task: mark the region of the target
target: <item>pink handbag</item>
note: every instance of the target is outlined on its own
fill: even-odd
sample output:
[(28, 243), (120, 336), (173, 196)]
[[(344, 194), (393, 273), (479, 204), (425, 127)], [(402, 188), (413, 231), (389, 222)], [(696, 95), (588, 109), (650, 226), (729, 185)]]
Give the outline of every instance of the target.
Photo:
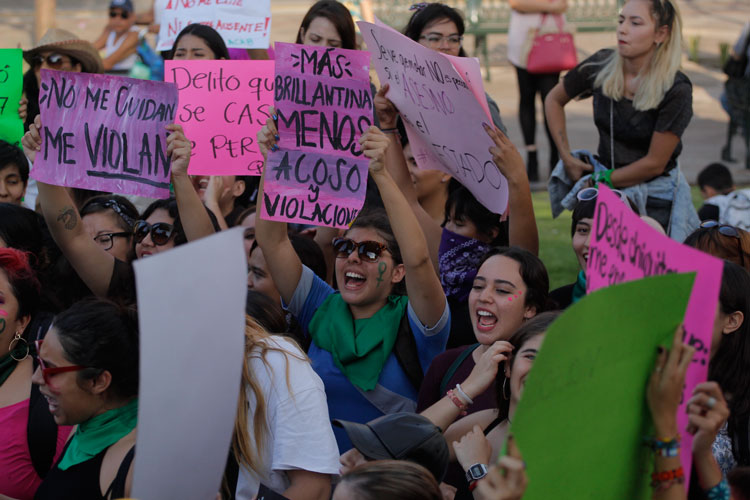
[(557, 33), (541, 31), (548, 14), (543, 14), (540, 26), (534, 30), (529, 32), (529, 36), (533, 38), (528, 52), (526, 70), (530, 73), (538, 74), (545, 73), (557, 73), (574, 68), (577, 64), (577, 54), (573, 39), (573, 34), (565, 29), (562, 15), (549, 15), (554, 19), (558, 29)]

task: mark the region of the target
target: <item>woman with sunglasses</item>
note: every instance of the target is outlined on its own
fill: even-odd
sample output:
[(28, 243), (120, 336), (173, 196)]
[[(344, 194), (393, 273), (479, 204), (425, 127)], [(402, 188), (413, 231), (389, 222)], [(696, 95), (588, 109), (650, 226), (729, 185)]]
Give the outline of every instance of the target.
[(57, 425), (73, 425), (77, 426), (59, 459), (39, 487), (34, 498), (38, 500), (69, 498), (91, 499), (120, 498), (129, 496), (136, 431), (138, 403), (139, 359), (138, 321), (134, 309), (126, 309), (101, 299), (90, 299), (78, 303), (56, 316), (44, 340), (36, 342), (39, 365), (31, 378), (45, 398)]
[(104, 69), (107, 73), (115, 75), (127, 75), (137, 59), (136, 49), (139, 42), (139, 29), (135, 25), (135, 17), (133, 4), (131, 0), (111, 0), (109, 8), (109, 22), (97, 40), (92, 43), (96, 49), (105, 51), (103, 62)]
[[(681, 241), (700, 223), (691, 199), (689, 186), (678, 166), (678, 158), (682, 150), (681, 136), (692, 118), (692, 85), (687, 76), (679, 71), (682, 55), (682, 22), (676, 0), (626, 0), (620, 12), (617, 31), (618, 48), (600, 50), (573, 69), (550, 91), (545, 100), (545, 114), (561, 159), (553, 172), (549, 187), (553, 212), (574, 206), (576, 193), (590, 182), (601, 182), (621, 190), (636, 204), (640, 213), (656, 219), (673, 239)], [(584, 151), (572, 152), (567, 136), (564, 108), (573, 98), (593, 96), (594, 121), (599, 134), (597, 155)]]
[[(330, 417), (363, 423), (388, 413), (413, 410), (422, 374), (434, 356), (444, 350), (450, 324), (450, 314), (439, 280), (431, 263), (425, 240), (417, 221), (393, 179), (384, 167), (384, 156), (390, 140), (380, 131), (372, 126), (360, 140), (365, 157), (370, 159), (369, 170), (380, 191), (387, 213), (373, 209), (359, 215), (345, 235), (332, 241), (336, 253), (335, 272), (339, 293), (301, 264), (287, 236), (286, 224), (259, 219), (256, 223), (256, 237), (282, 299), (313, 341), (308, 352), (314, 368), (325, 384)], [(276, 147), (277, 130), (272, 117), (257, 135), (262, 154)], [(414, 356), (399, 361), (395, 352), (401, 352), (397, 341), (400, 337), (407, 346), (416, 346)], [(351, 443), (343, 430), (335, 430), (341, 453), (351, 448)], [(399, 288), (405, 279), (408, 296), (399, 295)]]
[(29, 333), (31, 321), (38, 311), (40, 286), (30, 265), (27, 253), (12, 248), (0, 248), (0, 444), (0, 471), (0, 498), (27, 500), (32, 498), (42, 480), (52, 465), (54, 457), (59, 455), (71, 429), (67, 427), (58, 428), (47, 410), (46, 402), (37, 389), (30, 383), (34, 369), (33, 356), (33, 335)]
[[(130, 264), (115, 257), (92, 238), (81, 221), (81, 217), (66, 188), (39, 182), (41, 208), (53, 237), (65, 256), (92, 293), (99, 297), (108, 297), (131, 303), (135, 301), (134, 275)], [(137, 221), (134, 226), (135, 253), (138, 258), (168, 249), (178, 244), (215, 233), (213, 219), (198, 197), (187, 174), (187, 166), (190, 160), (191, 144), (185, 136), (180, 125), (172, 124), (165, 127), (169, 131), (166, 154), (171, 158), (171, 171), (176, 200), (156, 201), (144, 212), (145, 220)], [(41, 147), (42, 141), (41, 133), (42, 127), (41, 118), (37, 116), (35, 122), (22, 139), (25, 154), (32, 163)], [(177, 215), (190, 223), (183, 227)], [(115, 210), (116, 204), (110, 204), (109, 208)]]
[(734, 226), (723, 224), (712, 220), (702, 222), (698, 228), (685, 239), (684, 244), (698, 249), (719, 258), (729, 261), (750, 271), (750, 233)]

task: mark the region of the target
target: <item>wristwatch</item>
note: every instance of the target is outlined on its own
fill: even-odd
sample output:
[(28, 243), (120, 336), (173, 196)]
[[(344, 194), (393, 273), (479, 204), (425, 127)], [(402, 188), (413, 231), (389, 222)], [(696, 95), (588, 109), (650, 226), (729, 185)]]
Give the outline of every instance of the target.
[(466, 472), (466, 478), (469, 483), (476, 481), (483, 478), (487, 475), (488, 470), (485, 464), (478, 463), (470, 466)]

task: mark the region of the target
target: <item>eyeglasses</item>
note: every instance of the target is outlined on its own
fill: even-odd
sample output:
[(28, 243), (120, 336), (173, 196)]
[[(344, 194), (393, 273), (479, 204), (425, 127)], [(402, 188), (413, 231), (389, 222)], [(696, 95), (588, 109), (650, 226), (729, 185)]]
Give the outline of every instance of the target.
[(333, 238), (332, 245), (337, 254), (337, 258), (347, 258), (356, 250), (360, 259), (369, 262), (376, 262), (384, 251), (390, 251), (386, 245), (375, 241), (368, 241), (356, 242), (347, 238)]
[(143, 220), (139, 220), (135, 224), (133, 233), (137, 243), (141, 243), (150, 232), (154, 245), (161, 246), (167, 244), (173, 235), (174, 231), (174, 226), (164, 222), (159, 222), (152, 225)]
[(709, 229), (716, 228), (719, 232), (721, 234), (728, 237), (735, 238), (737, 242), (737, 247), (742, 267), (745, 268), (744, 251), (742, 245), (742, 236), (737, 228), (731, 225), (721, 224), (717, 221), (713, 220), (707, 220), (700, 224), (700, 228)]
[(128, 19), (130, 15), (131, 14), (127, 11), (122, 11), (118, 13), (117, 11), (110, 11), (109, 13), (109, 17), (112, 18), (120, 17), (123, 19)]
[(45, 61), (48, 67), (58, 70), (62, 68), (66, 63), (74, 64), (73, 59), (58, 53), (52, 53), (45, 57), (41, 55), (35, 56), (32, 60), (34, 66), (41, 66)]
[(39, 354), (44, 340), (37, 340), (34, 342), (36, 349), (35, 355), (39, 363), (43, 378), (46, 385), (52, 387), (50, 380), (52, 376), (62, 373), (80, 371), (89, 368), (89, 367), (78, 365), (74, 365), (58, 367), (47, 367)]
[[(580, 190), (577, 194), (577, 199), (582, 202), (589, 201), (593, 200), (597, 198), (599, 193), (599, 189), (594, 187), (591, 187)], [(610, 190), (615, 194), (625, 203), (629, 205), (629, 202), (626, 195), (622, 191), (615, 189)]]
[(432, 46), (436, 46), (440, 44), (445, 40), (448, 46), (456, 46), (460, 45), (463, 39), (463, 36), (455, 35), (446, 36), (438, 34), (432, 34), (424, 35), (419, 37), (420, 40), (425, 40), (428, 44)]
[(128, 237), (132, 236), (132, 232), (118, 232), (114, 233), (103, 233), (98, 235), (94, 237), (94, 241), (101, 246), (103, 250), (108, 251), (113, 247), (114, 241), (114, 237)]

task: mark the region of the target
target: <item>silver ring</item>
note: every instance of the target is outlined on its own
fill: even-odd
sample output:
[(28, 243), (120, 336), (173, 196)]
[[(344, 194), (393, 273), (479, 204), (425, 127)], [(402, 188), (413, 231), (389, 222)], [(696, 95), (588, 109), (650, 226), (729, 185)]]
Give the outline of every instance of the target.
[(706, 404), (709, 409), (713, 409), (715, 405), (717, 402), (716, 398), (712, 397), (709, 397), (707, 402)]

